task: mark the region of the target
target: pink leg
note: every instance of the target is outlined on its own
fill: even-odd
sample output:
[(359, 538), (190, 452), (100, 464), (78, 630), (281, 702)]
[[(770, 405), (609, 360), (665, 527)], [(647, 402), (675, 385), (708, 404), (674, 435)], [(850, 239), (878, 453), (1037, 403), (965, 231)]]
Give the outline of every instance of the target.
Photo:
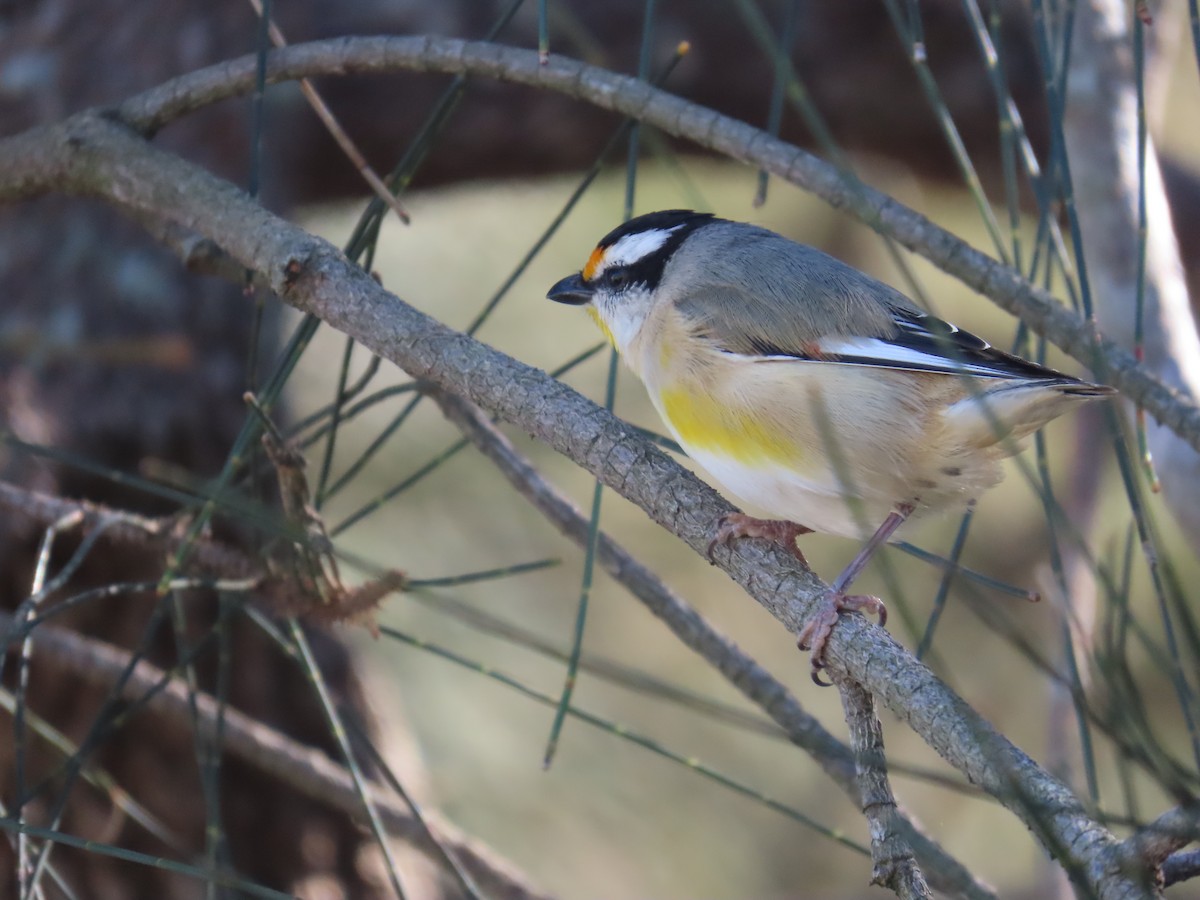
[(812, 680), (820, 686), (829, 686), (819, 678), (819, 672), (824, 666), (825, 648), (841, 610), (866, 611), (876, 615), (881, 626), (886, 624), (887, 608), (879, 598), (865, 595), (846, 595), (846, 590), (865, 567), (877, 550), (888, 541), (900, 525), (904, 523), (913, 510), (913, 504), (900, 504), (886, 519), (833, 583), (830, 590), (821, 601), (798, 635), (798, 647), (804, 651), (811, 647)]
[(721, 518), (718, 522), (716, 535), (709, 544), (707, 554), (711, 563), (714, 549), (719, 545), (724, 545), (739, 537), (756, 537), (768, 539), (781, 545), (800, 560), (807, 567), (807, 562), (797, 545), (796, 540), (801, 535), (812, 533), (812, 529), (790, 521), (759, 519), (740, 513), (731, 513)]

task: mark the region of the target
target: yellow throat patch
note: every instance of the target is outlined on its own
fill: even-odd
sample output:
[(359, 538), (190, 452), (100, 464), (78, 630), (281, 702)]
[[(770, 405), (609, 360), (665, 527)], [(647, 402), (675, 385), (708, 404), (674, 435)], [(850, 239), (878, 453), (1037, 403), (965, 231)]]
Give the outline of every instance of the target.
[(588, 306), (584, 308), (595, 323), (613, 348), (618, 350), (614, 336), (610, 329), (594, 306)]

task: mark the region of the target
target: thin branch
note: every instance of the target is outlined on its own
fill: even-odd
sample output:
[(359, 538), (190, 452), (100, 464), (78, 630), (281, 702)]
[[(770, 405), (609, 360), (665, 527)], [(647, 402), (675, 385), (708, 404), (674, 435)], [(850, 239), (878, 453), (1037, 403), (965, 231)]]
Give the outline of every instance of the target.
[[(363, 154), (353, 142), (309, 79), (299, 79), (299, 86), (314, 113), (344, 154), (378, 198), (390, 208), (404, 224), (409, 224), (410, 218), (397, 197), (387, 186), (370, 165)], [(270, 39), (276, 48), (284, 48), (288, 42), (273, 18), (267, 23)], [(262, 0), (248, 0), (256, 14), (261, 18), (263, 14)]]
[(1200, 876), (1200, 849), (1173, 854), (1165, 860), (1161, 868), (1164, 887), (1195, 878)]
[[(139, 700), (165, 682), (145, 703), (146, 711), (160, 718), (166, 726), (189, 731), (194, 727), (215, 728), (218, 715), (222, 718), (223, 749), (234, 757), (283, 782), (302, 795), (351, 816), (360, 814), (363, 802), (347, 770), (316, 749), (304, 745), (230, 707), (219, 708), (218, 701), (206, 692), (190, 692), (186, 683), (143, 660), (133, 665), (132, 674), (123, 685), (122, 696), (131, 701)], [(527, 878), (493, 852), (428, 811), (422, 813), (429, 826), (427, 833), (404, 805), (375, 786), (373, 799), (390, 834), (410, 843), (436, 861), (443, 859), (439, 844), (449, 849), (491, 896), (548, 900), (548, 896), (529, 885)], [(110, 690), (130, 665), (130, 654), (123, 649), (59, 628), (43, 625), (33, 630), (30, 636), (41, 657), (97, 686)], [(0, 633), (12, 627), (15, 621), (11, 613), (0, 611)]]
[(1124, 842), (1126, 852), (1150, 867), (1158, 867), (1172, 854), (1191, 843), (1200, 842), (1200, 804), (1172, 808), (1161, 815), (1153, 822), (1139, 829)]
[[(326, 623), (367, 620), (387, 594), (405, 589), (405, 574), (390, 570), (352, 589), (314, 579), (311, 566), (300, 565), (311, 544), (298, 539), (293, 555), (269, 559), (257, 558), (237, 548), (203, 535), (191, 543), (188, 570), (229, 580), (242, 581), (255, 585), (251, 596), (263, 608), (275, 614), (295, 615), (309, 622)], [(165, 558), (177, 550), (186, 539), (175, 519), (153, 519), (86, 501), (63, 499), (0, 481), (0, 508), (46, 529), (68, 516), (79, 516), (78, 532), (85, 538), (102, 529), (101, 541), (135, 548)], [(309, 537), (300, 530), (298, 537)]]
[[(134, 547), (155, 553), (168, 553), (180, 540), (173, 530), (174, 520), (153, 519), (86, 501), (66, 499), (19, 487), (8, 482), (0, 482), (0, 510), (24, 519), (41, 528), (48, 528), (70, 515), (80, 515), (79, 533), (85, 536), (102, 527), (104, 541)], [(263, 578), (267, 574), (260, 562), (229, 546), (207, 538), (201, 538), (191, 559), (195, 568), (206, 573), (232, 579), (248, 579)]]
[(914, 857), (914, 850), (904, 836), (896, 803), (888, 779), (881, 724), (876, 714), (872, 695), (850, 679), (838, 683), (855, 759), (863, 813), (869, 824), (873, 865), (872, 883), (890, 889), (904, 900), (919, 898), (931, 900), (932, 896), (923, 874)]
[[(598, 558), (602, 567), (669, 627), (680, 641), (706, 660), (736, 688), (780, 726), (794, 744), (809, 753), (827, 775), (862, 808), (866, 804), (855, 772), (855, 754), (808, 713), (787, 687), (711, 625), (696, 609), (672, 592), (659, 577), (602, 530), (597, 543)], [(449, 420), (500, 470), (521, 496), (537, 508), (556, 528), (580, 547), (587, 545), (589, 518), (539, 473), (475, 404), (432, 387), (429, 392)], [(893, 804), (894, 825), (919, 855), (936, 889), (949, 896), (982, 898), (996, 896), (982, 884)]]

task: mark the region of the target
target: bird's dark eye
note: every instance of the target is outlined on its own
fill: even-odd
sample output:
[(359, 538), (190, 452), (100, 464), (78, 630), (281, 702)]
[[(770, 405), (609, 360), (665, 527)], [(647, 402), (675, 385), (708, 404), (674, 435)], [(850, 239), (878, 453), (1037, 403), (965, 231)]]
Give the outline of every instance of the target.
[(619, 290), (628, 286), (632, 279), (629, 269), (624, 267), (620, 267), (611, 270), (605, 274), (605, 280), (610, 288)]

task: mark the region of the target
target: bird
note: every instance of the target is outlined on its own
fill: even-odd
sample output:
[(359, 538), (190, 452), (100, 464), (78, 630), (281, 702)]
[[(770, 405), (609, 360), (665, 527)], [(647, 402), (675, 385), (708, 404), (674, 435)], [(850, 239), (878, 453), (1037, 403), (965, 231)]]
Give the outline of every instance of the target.
[(842, 610), (871, 612), (885, 625), (887, 607), (879, 598), (847, 592), (874, 553), (907, 522), (937, 512), (966, 507), (1001, 479), (1001, 460), (1018, 452), (1025, 438), (1074, 406), (1115, 393), (1111, 387), (1074, 378), (1011, 354), (918, 308), (900, 291), (811, 246), (800, 244), (765, 228), (690, 210), (671, 209), (634, 217), (604, 235), (580, 271), (555, 282), (546, 296), (560, 303), (582, 306), (639, 380), (674, 440), (720, 489), (763, 516), (735, 512), (718, 520), (708, 552), (742, 537), (762, 537), (779, 543), (806, 564), (796, 538), (815, 531), (866, 541), (800, 629), (798, 645), (811, 651), (812, 679), (820, 685), (827, 643)]

